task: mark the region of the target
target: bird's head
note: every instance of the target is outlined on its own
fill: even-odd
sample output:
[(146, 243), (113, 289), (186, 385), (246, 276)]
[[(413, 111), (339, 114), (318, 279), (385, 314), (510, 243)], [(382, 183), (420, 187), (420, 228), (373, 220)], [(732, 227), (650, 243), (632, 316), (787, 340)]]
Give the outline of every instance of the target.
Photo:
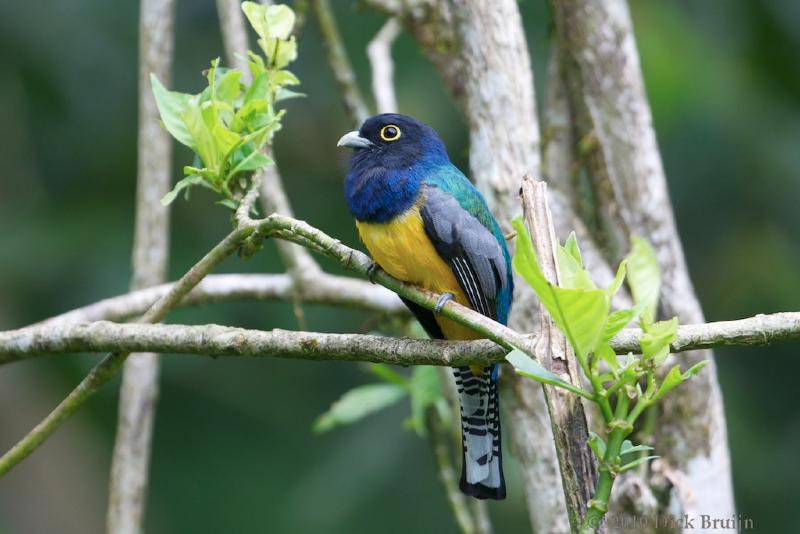
[(354, 149), (345, 183), (345, 196), (352, 214), (360, 221), (384, 222), (410, 208), (417, 199), (423, 180), (441, 166), (450, 164), (444, 145), (432, 128), (413, 118), (398, 114), (382, 114), (368, 118), (357, 131), (347, 133), (339, 140), (338, 145)]
[(365, 120), (359, 130), (350, 132), (341, 137), (337, 145), (354, 149), (351, 167), (379, 166), (388, 169), (406, 169), (423, 160), (433, 163), (448, 160), (445, 148), (435, 131), (429, 126), (409, 116), (391, 113), (375, 115)]

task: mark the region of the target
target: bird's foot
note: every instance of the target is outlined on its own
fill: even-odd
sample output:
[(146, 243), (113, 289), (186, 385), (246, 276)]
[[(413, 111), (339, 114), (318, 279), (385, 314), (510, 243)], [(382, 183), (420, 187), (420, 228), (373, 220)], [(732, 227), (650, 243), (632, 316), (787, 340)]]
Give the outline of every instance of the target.
[(435, 314), (440, 314), (443, 307), (447, 302), (454, 299), (454, 294), (447, 292), (442, 294), (441, 294), (435, 306), (434, 311)]
[(375, 284), (375, 277), (380, 267), (377, 262), (372, 262), (369, 266), (366, 273), (368, 278), (371, 283)]

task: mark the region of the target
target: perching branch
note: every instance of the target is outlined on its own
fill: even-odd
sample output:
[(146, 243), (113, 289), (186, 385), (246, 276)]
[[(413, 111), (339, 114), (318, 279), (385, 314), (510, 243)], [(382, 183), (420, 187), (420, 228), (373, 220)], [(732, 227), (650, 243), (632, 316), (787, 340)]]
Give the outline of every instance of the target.
[(270, 357), (293, 359), (327, 361), (360, 361), (404, 366), (415, 365), (458, 366), (477, 364), (488, 365), (502, 360), (506, 351), (487, 340), (462, 342), (409, 338), (399, 338), (360, 334), (340, 334), (279, 330), (262, 331), (215, 325), (122, 324), (105, 321), (57, 326), (47, 329), (30, 328), (0, 333), (0, 362), (7, 363), (42, 354), (65, 354), (83, 352), (127, 352), (145, 350), (163, 353), (221, 356)]
[[(507, 350), (489, 340), (463, 341), (449, 341), (354, 334), (337, 334), (280, 330), (262, 331), (215, 325), (199, 325), (121, 324), (108, 321), (53, 324), (47, 327), (36, 326), (0, 332), (0, 365), (44, 355), (88, 352), (133, 351), (153, 351), (162, 353), (225, 356), (269, 357), (324, 361), (361, 361), (405, 366), (418, 365), (454, 366), (469, 365), (486, 365), (503, 361)], [(800, 340), (800, 312), (784, 312), (738, 320), (679, 326), (676, 339), (672, 346), (673, 352), (713, 346), (733, 346), (752, 347), (768, 345), (779, 341)], [(610, 343), (618, 355), (640, 352), (639, 340), (640, 328), (623, 329)], [(537, 335), (524, 335), (525, 344), (535, 344)]]
[[(139, 111), (137, 199), (133, 255), (133, 270), (132, 291), (164, 283), (169, 249), (169, 211), (159, 200), (171, 189), (171, 137), (160, 125), (155, 101), (150, 88), (151, 72), (168, 83), (172, 64), (174, 33), (174, 0), (145, 0), (141, 3), (139, 31)], [(151, 440), (158, 389), (158, 359), (155, 353), (132, 354), (125, 362), (119, 397), (117, 429), (110, 472), (107, 529), (110, 533), (141, 533), (145, 505)]]

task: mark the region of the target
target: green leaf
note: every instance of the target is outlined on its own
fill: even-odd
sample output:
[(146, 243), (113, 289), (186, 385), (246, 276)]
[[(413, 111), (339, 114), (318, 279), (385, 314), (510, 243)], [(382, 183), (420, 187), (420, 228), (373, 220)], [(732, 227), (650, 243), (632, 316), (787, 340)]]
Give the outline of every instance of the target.
[(195, 146), (192, 138), (182, 117), (188, 106), (192, 95), (184, 93), (170, 91), (165, 88), (158, 79), (155, 74), (151, 74), (150, 77), (152, 89), (155, 101), (165, 128), (177, 140), (184, 145), (194, 150)]
[(369, 363), (367, 366), (367, 370), (372, 374), (385, 382), (395, 384), (403, 387), (407, 389), (409, 388), (409, 379), (394, 371), (387, 364), (373, 363)]
[(513, 267), (530, 284), (558, 327), (562, 331), (580, 359), (585, 360), (587, 356), (598, 348), (609, 311), (609, 304), (604, 290), (566, 289), (555, 286), (546, 280), (540, 269), (529, 234), (521, 219), (517, 218), (512, 222), (518, 233), (516, 254), (513, 259)]
[(295, 38), (292, 35), (288, 40), (284, 40), (276, 38), (259, 39), (258, 42), (267, 59), (267, 64), (273, 69), (282, 69), (297, 58), (297, 46)]
[(624, 440), (621, 446), (620, 455), (651, 450), (653, 450), (653, 447), (645, 445), (638, 445), (634, 446), (630, 440)]
[(228, 174), (226, 180), (232, 179), (237, 173), (254, 171), (274, 163), (272, 159), (271, 159), (260, 151), (253, 151), (236, 165)]
[(618, 371), (619, 365), (617, 357), (615, 352), (607, 342), (600, 344), (595, 353), (599, 358), (605, 361), (614, 372)]
[(263, 127), (270, 119), (269, 104), (266, 100), (254, 98), (246, 102), (236, 113), (230, 128), (235, 131), (254, 131)]
[(268, 104), (266, 100), (269, 95), (269, 76), (266, 72), (256, 76), (255, 76), (252, 83), (245, 93), (244, 102), (245, 105), (253, 101), (257, 101), (264, 105)]
[(274, 100), (276, 103), (291, 99), (298, 98), (302, 98), (307, 96), (306, 94), (301, 92), (297, 92), (284, 88), (279, 88), (277, 92)]
[(242, 3), (241, 7), (248, 20), (255, 31), (262, 38), (269, 35), (269, 29), (266, 17), (266, 11), (267, 7), (258, 3), (250, 1), (246, 1)]
[(195, 185), (204, 185), (204, 178), (197, 175), (192, 175), (178, 181), (172, 190), (162, 197), (160, 202), (164, 206), (171, 204), (177, 197), (181, 191)]
[(266, 69), (263, 58), (249, 50), (247, 51), (248, 61), (248, 65), (250, 69), (252, 78), (256, 79), (265, 73)]
[(236, 70), (227, 70), (219, 79), (217, 82), (216, 93), (216, 98), (233, 105), (241, 93), (241, 85), (240, 80), (242, 73)]
[[(216, 176), (214, 172), (206, 168), (200, 168), (192, 166), (184, 166), (183, 171), (184, 175), (189, 176), (197, 175), (205, 178), (209, 180), (213, 180)], [(200, 185), (208, 185), (204, 183), (205, 184), (197, 184)]]
[(231, 199), (224, 199), (217, 201), (216, 204), (223, 206), (233, 211), (235, 211), (238, 209), (239, 205), (238, 203)]
[(419, 436), (425, 436), (426, 432), (425, 415), (428, 408), (436, 403), (443, 395), (437, 369), (432, 366), (416, 366), (413, 371), (410, 382), (411, 408), (412, 413), (411, 418), (411, 426)]
[(300, 83), (300, 80), (291, 72), (287, 70), (280, 70), (273, 72), (270, 79), (270, 83), (274, 86), (297, 85)]
[(589, 446), (594, 453), (597, 459), (602, 462), (605, 458), (606, 450), (607, 447), (605, 441), (598, 435), (592, 431), (589, 432), (590, 436), (588, 442)]
[(213, 134), (205, 121), (197, 98), (193, 97), (188, 106), (181, 116), (186, 126), (194, 144), (194, 149), (201, 159), (203, 165), (216, 174), (219, 168), (219, 161), (220, 157), (216, 142)]
[(564, 244), (564, 248), (574, 259), (579, 265), (583, 265), (581, 252), (578, 244), (576, 235), (574, 231), (571, 231), (567, 239)]
[(613, 297), (618, 291), (622, 284), (625, 278), (627, 266), (627, 260), (623, 260), (618, 267), (617, 271), (614, 278), (610, 284), (606, 289), (606, 292), (609, 298)]
[(632, 248), (627, 257), (627, 280), (636, 303), (644, 302), (644, 309), (642, 315), (642, 319), (646, 324), (655, 320), (661, 284), (661, 274), (655, 254), (651, 246), (643, 239), (635, 236), (631, 238)]
[(697, 363), (692, 366), (685, 372), (684, 372), (682, 376), (685, 381), (692, 377), (697, 375), (702, 369), (710, 363), (710, 360), (704, 360)]
[(269, 25), (269, 36), (280, 39), (285, 39), (289, 38), (293, 29), (295, 22), (295, 14), (293, 10), (287, 6), (282, 4), (266, 6), (266, 19)]
[(247, 1), (242, 3), (242, 9), (257, 34), (262, 38), (270, 38), (287, 39), (290, 35), (295, 22), (295, 15), (291, 8), (285, 5), (274, 5), (266, 6), (255, 2)]
[(556, 260), (561, 287), (568, 289), (577, 289), (592, 290), (597, 289), (589, 273), (579, 262), (565, 247), (558, 245), (556, 248)]
[(553, 385), (566, 383), (563, 379), (546, 369), (537, 361), (524, 352), (519, 349), (514, 349), (506, 355), (505, 359), (514, 366), (517, 373), (531, 377), (541, 382)]
[(357, 387), (347, 392), (338, 400), (334, 403), (328, 411), (318, 417), (313, 426), (314, 432), (320, 433), (325, 432), (335, 427), (354, 423), (371, 414), (381, 410), (395, 403), (407, 394), (406, 388), (393, 384), (380, 383), (382, 384), (370, 384)]
[(651, 400), (651, 402), (655, 402), (664, 396), (668, 392), (681, 384), (684, 380), (682, 373), (681, 373), (679, 364), (671, 368), (666, 377), (665, 377), (658, 390)]
[(670, 344), (676, 339), (678, 323), (677, 316), (670, 320), (653, 323), (647, 326), (643, 325), (644, 332), (641, 337), (641, 342), (642, 353), (645, 358), (651, 358), (657, 366), (661, 365), (666, 359), (669, 353)]
[(661, 456), (657, 456), (648, 456), (637, 459), (631, 462), (620, 467), (619, 470), (620, 473), (634, 468), (650, 460), (659, 458)]
[(537, 361), (524, 352), (516, 348), (508, 353), (505, 358), (515, 369), (517, 373), (542, 383), (557, 386), (587, 398), (594, 398), (591, 394), (579, 388), (564, 380), (545, 368)]
[(623, 329), (628, 325), (641, 313), (642, 305), (638, 305), (633, 308), (614, 311), (608, 317), (601, 339), (603, 343), (607, 343), (611, 340)]

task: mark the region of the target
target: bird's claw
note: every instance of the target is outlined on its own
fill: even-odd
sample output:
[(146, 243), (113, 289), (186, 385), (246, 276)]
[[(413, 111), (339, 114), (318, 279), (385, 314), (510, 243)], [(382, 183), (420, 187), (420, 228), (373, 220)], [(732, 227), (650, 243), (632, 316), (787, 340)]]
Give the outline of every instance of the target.
[(440, 295), (435, 306), (434, 311), (435, 314), (440, 314), (443, 307), (447, 302), (454, 299), (454, 294), (447, 292)]
[(374, 284), (376, 283), (374, 278), (380, 268), (380, 267), (377, 262), (372, 262), (367, 269), (366, 273), (368, 278), (370, 282)]

